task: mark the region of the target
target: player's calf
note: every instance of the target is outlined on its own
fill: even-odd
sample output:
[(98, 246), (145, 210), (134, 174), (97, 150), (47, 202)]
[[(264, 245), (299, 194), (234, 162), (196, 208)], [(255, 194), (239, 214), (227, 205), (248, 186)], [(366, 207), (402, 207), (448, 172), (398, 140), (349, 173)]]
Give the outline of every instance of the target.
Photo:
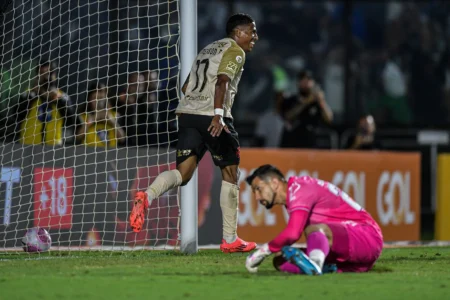
[(191, 155), (186, 159), (182, 162), (177, 165), (177, 169), (181, 176), (181, 186), (185, 185), (189, 182), (193, 175), (197, 167), (197, 159), (198, 159), (196, 155)]
[(305, 229), (305, 233), (307, 237), (307, 248), (306, 253), (308, 257), (318, 265), (321, 270), (324, 265), (325, 260), (330, 251), (333, 239), (331, 229), (327, 225), (323, 224), (318, 224), (316, 225), (310, 225)]
[(232, 184), (237, 185), (239, 176), (239, 167), (236, 165), (229, 165), (231, 166), (226, 166), (222, 168), (221, 169), (222, 178), (223, 180)]

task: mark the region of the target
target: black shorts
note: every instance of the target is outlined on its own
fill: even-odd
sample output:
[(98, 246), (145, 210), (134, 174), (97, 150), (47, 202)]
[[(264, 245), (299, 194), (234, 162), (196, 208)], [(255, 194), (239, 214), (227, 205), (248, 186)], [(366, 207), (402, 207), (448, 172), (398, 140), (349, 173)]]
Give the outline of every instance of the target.
[(197, 163), (199, 162), (207, 150), (209, 150), (213, 159), (215, 166), (224, 167), (232, 165), (239, 165), (240, 161), (240, 147), (237, 133), (234, 128), (231, 118), (223, 118), (230, 132), (222, 131), (219, 137), (212, 137), (208, 129), (211, 123), (213, 117), (209, 116), (186, 114), (181, 114), (178, 119), (178, 125), (179, 125), (176, 163), (179, 165), (189, 157), (195, 155), (197, 156)]

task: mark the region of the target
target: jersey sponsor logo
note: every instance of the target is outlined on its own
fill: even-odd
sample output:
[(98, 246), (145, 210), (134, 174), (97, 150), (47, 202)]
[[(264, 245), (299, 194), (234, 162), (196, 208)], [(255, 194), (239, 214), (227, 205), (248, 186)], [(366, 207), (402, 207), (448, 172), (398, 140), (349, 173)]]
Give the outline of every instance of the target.
[(236, 73), (238, 66), (238, 65), (231, 61), (229, 62), (228, 63), (226, 67), (226, 70), (228, 70), (232, 72), (234, 74)]
[(217, 161), (222, 161), (223, 160), (223, 156), (219, 155), (212, 155), (213, 159)]
[(177, 156), (180, 157), (185, 156), (189, 156), (191, 154), (192, 150), (190, 149), (184, 149), (182, 150), (177, 150)]
[(207, 101), (211, 98), (208, 96), (201, 95), (197, 96), (192, 96), (188, 95), (184, 98), (186, 98), (186, 100), (193, 101)]
[(241, 56), (236, 56), (236, 60), (239, 64), (242, 63), (243, 60)]

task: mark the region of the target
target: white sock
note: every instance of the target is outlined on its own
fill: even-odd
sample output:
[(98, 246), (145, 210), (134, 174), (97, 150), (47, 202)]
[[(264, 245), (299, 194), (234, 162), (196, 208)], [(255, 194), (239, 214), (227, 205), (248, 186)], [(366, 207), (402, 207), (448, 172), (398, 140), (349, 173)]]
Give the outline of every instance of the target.
[(315, 249), (309, 252), (309, 258), (317, 264), (320, 268), (321, 270), (323, 267), (323, 265), (326, 257), (323, 251), (319, 249)]
[(160, 174), (156, 178), (146, 191), (149, 201), (151, 201), (159, 197), (166, 192), (171, 189), (180, 186), (182, 182), (182, 177), (180, 172), (176, 169), (173, 170), (165, 171)]
[(222, 181), (221, 191), (220, 196), (220, 204), (222, 212), (223, 222), (223, 239), (228, 243), (234, 242), (237, 238), (237, 225), (239, 188), (235, 185), (225, 181)]

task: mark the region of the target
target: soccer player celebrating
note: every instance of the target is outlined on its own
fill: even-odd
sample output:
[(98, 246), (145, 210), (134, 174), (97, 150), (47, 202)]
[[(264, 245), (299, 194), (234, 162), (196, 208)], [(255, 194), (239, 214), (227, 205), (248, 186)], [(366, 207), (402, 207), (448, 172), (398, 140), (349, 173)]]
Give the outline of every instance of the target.
[[(273, 253), (277, 255), (273, 261), (275, 268), (280, 271), (299, 274), (318, 275), (331, 271), (346, 272), (365, 272), (370, 270), (381, 253), (383, 245), (383, 239), (381, 231), (375, 220), (357, 203), (345, 193), (331, 183), (307, 176), (297, 177), (293, 176), (286, 181), (282, 173), (272, 165), (263, 165), (254, 171), (246, 180), (251, 187), (256, 200), (269, 209), (276, 205), (285, 205), (290, 216), (287, 226), (276, 238), (247, 257), (246, 262), (246, 268), (251, 272), (257, 272), (258, 267), (266, 257)], [(302, 232), (306, 234), (307, 244), (306, 253), (290, 246), (301, 237)]]
[(189, 75), (184, 84), (182, 90), (184, 94), (176, 110), (178, 117), (179, 125), (176, 164), (176, 169), (163, 172), (159, 175), (145, 192), (137, 192), (134, 202), (134, 206), (129, 219), (134, 232), (139, 232), (142, 228), (146, 211), (151, 202), (170, 189), (187, 184), (191, 178), (199, 162), (207, 150), (211, 152), (215, 165), (220, 167), (223, 179), (221, 189), (220, 198), (223, 220), (223, 239), (220, 248), (224, 253), (235, 252), (247, 252), (256, 248), (256, 244), (252, 242), (245, 242), (237, 236), (238, 194), (238, 167), (240, 160), (240, 151), (238, 135), (233, 126), (231, 110), (243, 69), (246, 52), (251, 52), (258, 37), (255, 22), (248, 14), (236, 14), (229, 18), (226, 25), (226, 38), (213, 42), (200, 51), (195, 60)]

